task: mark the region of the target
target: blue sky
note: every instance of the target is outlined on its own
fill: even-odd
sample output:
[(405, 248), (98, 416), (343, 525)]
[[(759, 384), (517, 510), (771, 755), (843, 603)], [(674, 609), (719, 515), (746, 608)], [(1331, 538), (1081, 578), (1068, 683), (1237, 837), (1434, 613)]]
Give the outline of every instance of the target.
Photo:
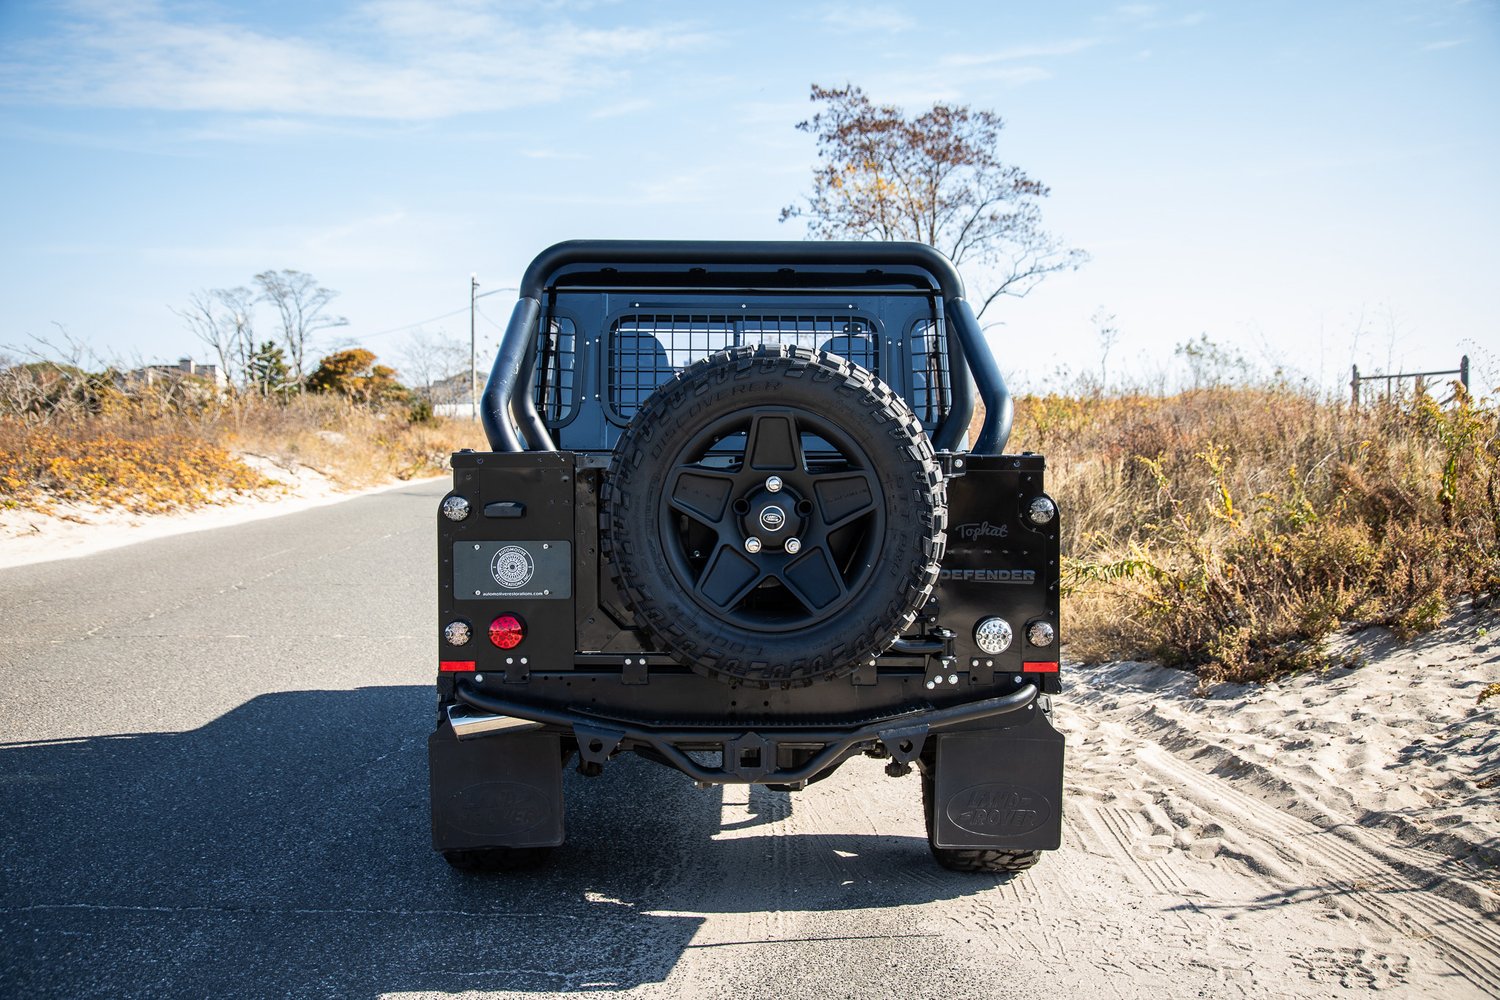
[[(421, 328), (467, 339), (469, 273), (487, 290), (514, 284), (528, 259), (550, 242), (577, 237), (800, 238), (800, 224), (777, 222), (778, 211), (808, 190), (814, 144), (793, 125), (809, 114), (808, 84), (858, 83), (876, 100), (917, 108), (941, 99), (995, 109), (1007, 120), (1001, 154), (1053, 188), (1043, 212), (1051, 230), (1093, 256), (1080, 272), (1051, 278), (1023, 300), (1003, 300), (985, 317), (1003, 366), (1024, 387), (1044, 387), (1060, 368), (1098, 368), (1094, 314), (1112, 313), (1119, 331), (1109, 368), (1142, 379), (1171, 366), (1174, 346), (1202, 333), (1261, 362), (1286, 364), (1328, 386), (1347, 379), (1347, 365), (1451, 367), (1467, 351), (1488, 387), (1500, 382), (1500, 329), (1495, 318), (1500, 210), (1500, 9), (1491, 1), (1378, 0), (1356, 3), (653, 3), (396, 0), (316, 4), (123, 0), (39, 3), (0, 0), (0, 345), (57, 335), (58, 324), (106, 358), (156, 360), (203, 352), (171, 310), (199, 289), (240, 285), (265, 268), (300, 268), (341, 293), (336, 307), (351, 323), (335, 333), (397, 360), (412, 324), (456, 311)], [(503, 293), (484, 300), (479, 333), (492, 343), (510, 308)]]

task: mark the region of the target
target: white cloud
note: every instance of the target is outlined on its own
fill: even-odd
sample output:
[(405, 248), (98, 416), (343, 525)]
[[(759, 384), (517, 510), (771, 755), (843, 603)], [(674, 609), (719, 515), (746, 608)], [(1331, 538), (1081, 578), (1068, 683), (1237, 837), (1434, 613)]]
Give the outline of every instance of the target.
[(11, 48), (10, 57), (0, 63), (0, 89), (9, 102), (245, 114), (410, 120), (436, 119), (473, 111), (493, 111), (555, 100), (566, 95), (620, 84), (632, 62), (658, 53), (711, 43), (711, 37), (685, 24), (594, 29), (554, 17), (515, 19), (487, 0), (370, 0), (339, 23), (299, 35), (275, 34), (214, 16), (180, 14), (156, 1), (131, 4), (87, 3), (77, 5), (63, 38)]
[(600, 119), (625, 116), (642, 112), (651, 109), (654, 105), (652, 101), (645, 99), (630, 99), (600, 106), (591, 112), (589, 118)]
[(536, 160), (584, 160), (588, 158), (585, 154), (577, 152), (567, 152), (549, 148), (522, 149), (519, 154), (526, 158)]
[(860, 31), (886, 33), (899, 33), (913, 30), (919, 22), (891, 6), (859, 4), (837, 4), (824, 9), (820, 20), (829, 27), (841, 31)]
[(1129, 4), (1115, 7), (1114, 15), (1123, 20), (1142, 20), (1153, 17), (1159, 12), (1160, 6), (1152, 4)]
[(1099, 44), (1099, 38), (1076, 38), (1053, 43), (1002, 48), (993, 52), (958, 53), (942, 56), (939, 61), (941, 65), (958, 68), (987, 65), (997, 63), (1030, 60), (1074, 54)]
[(1422, 51), (1438, 51), (1463, 45), (1468, 39), (1450, 39), (1429, 43), (1422, 46)]
[(1193, 27), (1206, 21), (1208, 16), (1204, 11), (1195, 11), (1182, 15), (1169, 15), (1161, 4), (1128, 4), (1115, 7), (1109, 12), (1094, 18), (1095, 23), (1103, 27), (1114, 28), (1133, 28), (1149, 30), (1179, 27)]

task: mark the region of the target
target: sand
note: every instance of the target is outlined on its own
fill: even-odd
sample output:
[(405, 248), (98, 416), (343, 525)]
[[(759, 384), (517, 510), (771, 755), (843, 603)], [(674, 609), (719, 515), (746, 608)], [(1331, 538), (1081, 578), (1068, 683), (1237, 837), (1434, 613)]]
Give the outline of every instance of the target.
[(1084, 740), (1106, 740), (1113, 728), (1149, 738), (1198, 764), (1234, 777), (1237, 784), (1294, 815), (1319, 824), (1349, 824), (1433, 849), (1473, 865), (1500, 865), (1500, 696), (1477, 704), (1481, 689), (1500, 680), (1500, 612), (1467, 610), (1437, 631), (1404, 643), (1382, 629), (1371, 628), (1345, 636), (1337, 644), (1339, 651), (1355, 653), (1359, 666), (1294, 676), (1268, 685), (1221, 685), (1198, 698), (1193, 679), (1184, 673), (1149, 664), (1126, 662), (1078, 672), (1087, 683), (1069, 697), (1106, 722), (1106, 730)]
[[(1341, 645), (1361, 656), (1363, 665), (1295, 676), (1269, 685), (1222, 685), (1199, 697), (1193, 676), (1136, 661), (1072, 669), (1059, 718), (1070, 739), (1067, 780), (1069, 837), (1085, 852), (1115, 857), (1144, 890), (1178, 899), (1193, 921), (1275, 914), (1252, 961), (1261, 986), (1305, 980), (1325, 988), (1390, 989), (1402, 996), (1500, 996), (1500, 701), (1475, 704), (1482, 686), (1500, 680), (1500, 613), (1469, 610), (1429, 635), (1402, 643), (1380, 628), (1344, 636)], [(1226, 951), (1213, 959), (1220, 968), (1231, 968), (1235, 956)], [(1278, 945), (1268, 936), (1282, 929), (1294, 940)], [(1351, 921), (1329, 923), (1319, 913)]]

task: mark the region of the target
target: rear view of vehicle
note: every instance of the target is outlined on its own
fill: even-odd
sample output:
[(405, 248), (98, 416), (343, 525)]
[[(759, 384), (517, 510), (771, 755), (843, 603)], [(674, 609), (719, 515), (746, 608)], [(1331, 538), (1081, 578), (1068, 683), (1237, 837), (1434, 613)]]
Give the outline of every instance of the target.
[[(564, 841), (563, 768), (598, 776), (617, 755), (634, 752), (705, 785), (746, 782), (799, 791), (858, 754), (882, 759), (893, 778), (919, 769), (931, 852), (947, 868), (1020, 871), (1060, 844), (1063, 738), (1050, 726), (1050, 696), (1058, 691), (1058, 510), (1044, 490), (1042, 457), (1004, 454), (1011, 402), (950, 262), (922, 244), (577, 242), (550, 247), (528, 269), (483, 397), (487, 450), (454, 455), (454, 487), (439, 509), (439, 723), (429, 742), (434, 846), (459, 868), (503, 869)], [(969, 441), (976, 392), (986, 407), (983, 425)]]

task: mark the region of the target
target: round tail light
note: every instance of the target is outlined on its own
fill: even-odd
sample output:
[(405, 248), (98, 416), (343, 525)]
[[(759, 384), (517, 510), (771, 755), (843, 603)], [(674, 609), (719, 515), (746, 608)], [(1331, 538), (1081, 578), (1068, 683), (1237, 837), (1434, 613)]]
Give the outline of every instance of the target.
[(525, 637), (525, 625), (518, 616), (503, 614), (494, 619), (489, 626), (489, 633), (490, 641), (497, 647), (501, 649), (512, 649), (521, 643)]
[(461, 646), (467, 644), (470, 640), (472, 632), (470, 624), (466, 621), (460, 620), (455, 620), (448, 623), (444, 629), (444, 638), (447, 643), (454, 646)]
[(976, 643), (984, 653), (993, 655), (1004, 652), (1011, 644), (1013, 636), (1012, 626), (1002, 617), (989, 617), (977, 623), (974, 634)]

